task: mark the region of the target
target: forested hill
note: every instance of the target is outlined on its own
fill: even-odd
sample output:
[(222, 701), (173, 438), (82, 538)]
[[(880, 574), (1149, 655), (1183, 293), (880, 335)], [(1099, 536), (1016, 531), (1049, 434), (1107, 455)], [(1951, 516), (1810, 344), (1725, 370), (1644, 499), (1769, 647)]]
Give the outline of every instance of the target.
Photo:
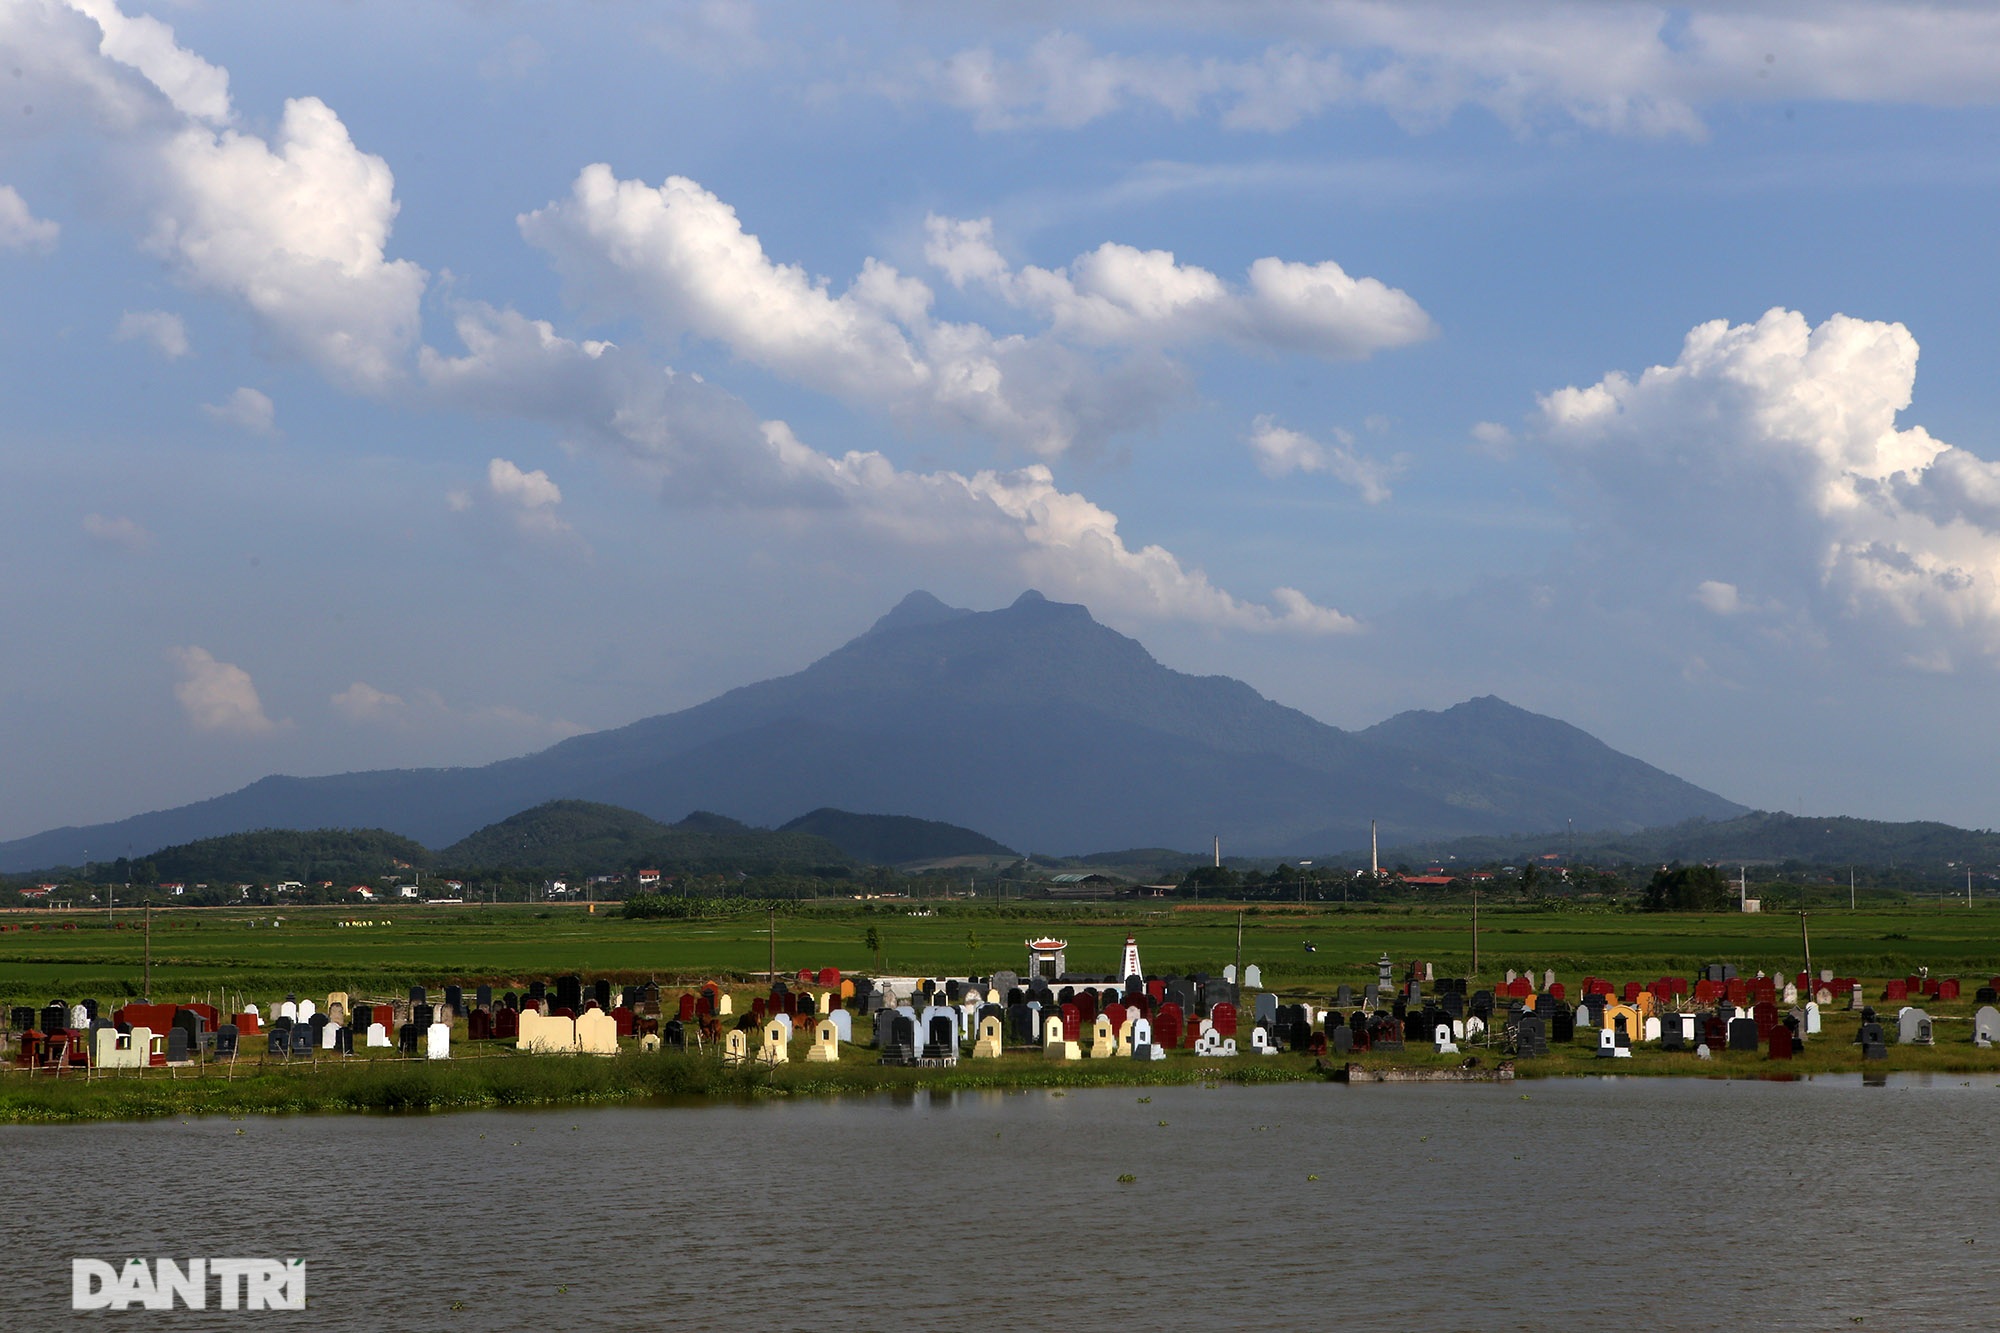
[(560, 799), (545, 803), (491, 824), (436, 854), (435, 861), (444, 871), (540, 871), (582, 873), (629, 873), (642, 869), (692, 873), (742, 872), (749, 874), (796, 873), (849, 866), (853, 859), (832, 841), (801, 832), (778, 832), (752, 827), (727, 817), (698, 811), (671, 825), (611, 804)]
[[(1761, 811), (1726, 820), (1695, 820), (1629, 833), (1575, 832), (1574, 859), (1583, 864), (1654, 864), (1728, 861), (1755, 864), (1795, 862), (1814, 865), (1917, 869), (1941, 872), (1970, 864), (1987, 867), (2000, 863), (2000, 832), (1964, 829), (1933, 821), (1889, 822), (1846, 817), (1811, 817)], [(1570, 850), (1569, 834), (1565, 831), (1491, 838), (1479, 837), (1391, 847), (1385, 854), (1393, 861), (1438, 860), (1449, 856), (1467, 864), (1520, 860)], [(1347, 853), (1365, 860), (1365, 848)]]

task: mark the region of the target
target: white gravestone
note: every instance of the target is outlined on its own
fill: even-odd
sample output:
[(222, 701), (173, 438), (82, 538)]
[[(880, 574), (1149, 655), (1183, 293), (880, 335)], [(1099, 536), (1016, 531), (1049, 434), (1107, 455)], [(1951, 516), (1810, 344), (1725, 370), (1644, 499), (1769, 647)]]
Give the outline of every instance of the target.
[(425, 1052), (428, 1059), (435, 1060), (450, 1058), (451, 1029), (448, 1024), (441, 1022), (433, 1022), (427, 1030)]

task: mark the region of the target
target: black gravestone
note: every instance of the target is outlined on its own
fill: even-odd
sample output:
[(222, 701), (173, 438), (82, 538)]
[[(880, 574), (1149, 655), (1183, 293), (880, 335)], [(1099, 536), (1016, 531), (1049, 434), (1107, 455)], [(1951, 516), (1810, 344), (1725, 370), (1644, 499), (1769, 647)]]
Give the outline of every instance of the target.
[(1754, 1052), (1759, 1049), (1759, 1035), (1756, 1021), (1752, 1017), (1731, 1020), (1728, 1030), (1728, 1049), (1735, 1051), (1745, 1051)]
[(1543, 1018), (1536, 1012), (1528, 1012), (1523, 1014), (1515, 1025), (1516, 1035), (1516, 1052), (1519, 1057), (1545, 1057), (1549, 1050), (1546, 1027)]
[(232, 1023), (225, 1023), (217, 1028), (214, 1053), (217, 1058), (233, 1058), (237, 1053), (240, 1035), (238, 1027)]

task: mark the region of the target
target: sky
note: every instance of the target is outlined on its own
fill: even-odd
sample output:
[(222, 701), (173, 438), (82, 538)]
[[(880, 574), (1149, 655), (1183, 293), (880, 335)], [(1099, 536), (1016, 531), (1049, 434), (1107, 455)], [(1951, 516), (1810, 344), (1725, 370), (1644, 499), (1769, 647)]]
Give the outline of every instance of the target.
[(0, 838), (218, 795), (267, 774), (483, 763), (796, 670), (855, 635), (912, 589), (987, 610), (1031, 588), (1087, 607), (1178, 670), (1229, 675), (1340, 727), (1495, 693), (1755, 808), (1991, 826), (2000, 710), (2000, 261), (2000, 11), (1969, 4), (1162, 0), (1063, 4), (449, 3), (0, 0), (0, 550)]

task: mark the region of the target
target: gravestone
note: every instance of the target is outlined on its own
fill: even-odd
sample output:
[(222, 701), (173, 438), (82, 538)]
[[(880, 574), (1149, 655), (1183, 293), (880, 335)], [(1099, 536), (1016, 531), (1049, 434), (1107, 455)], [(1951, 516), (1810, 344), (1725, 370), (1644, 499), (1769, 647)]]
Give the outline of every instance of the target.
[(1882, 1026), (1877, 1022), (1869, 1021), (1861, 1024), (1857, 1032), (1855, 1043), (1862, 1046), (1864, 1060), (1887, 1060), (1887, 1047)]
[(773, 1066), (789, 1062), (789, 1049), (790, 1027), (785, 1015), (774, 1015), (764, 1023), (760, 1030), (760, 1043), (756, 1058), (761, 1063)]
[(1545, 1023), (1541, 1016), (1534, 1012), (1524, 1012), (1516, 1023), (1516, 1054), (1522, 1057), (1534, 1058), (1547, 1056), (1549, 1050)]
[(414, 985), (409, 988), (408, 995), (409, 1002), (413, 1005), (426, 1002), (428, 998), (426, 989), (423, 985)]
[(425, 1057), (432, 1060), (446, 1059), (450, 1057), (451, 1028), (448, 1024), (441, 1022), (433, 1022), (427, 1029), (425, 1037)]
[(1043, 1053), (1045, 1058), (1059, 1060), (1079, 1060), (1081, 1056), (1078, 1042), (1069, 1038), (1066, 1020), (1059, 1012), (1048, 1014), (1043, 1023)]
[(838, 1063), (839, 1030), (830, 1017), (822, 1019), (815, 1027), (813, 1044), (806, 1057), (808, 1063)]
[(1330, 1044), (1335, 1055), (1343, 1059), (1352, 1053), (1354, 1046), (1354, 1039), (1352, 1031), (1346, 1025), (1330, 1029)]
[(678, 1018), (667, 1020), (662, 1026), (660, 1034), (663, 1044), (670, 1049), (685, 1052), (687, 1043), (687, 1028)]
[(1923, 1009), (1907, 1008), (1898, 1014), (1898, 1044), (1933, 1045), (1933, 1021)]
[(373, 1022), (366, 1028), (365, 1046), (373, 1048), (385, 1048), (391, 1045), (386, 1026), (379, 1022)]
[(1250, 964), (1245, 967), (1243, 984), (1246, 989), (1258, 989), (1262, 987), (1261, 973), (1260, 966), (1256, 964)]
[(1728, 1049), (1732, 1051), (1757, 1051), (1760, 1046), (1759, 1025), (1754, 1018), (1743, 1017), (1730, 1020), (1728, 1031)]
[[(290, 1049), (289, 1028), (275, 1026), (268, 1032), (266, 1051), (266, 1055), (287, 1056)], [(146, 1029), (134, 1029), (134, 1045), (136, 1045), (136, 1034)]]
[(1253, 1009), (1253, 1022), (1261, 1024), (1275, 1023), (1278, 1011), (1278, 1004), (1276, 994), (1264, 990), (1255, 997)]
[(977, 1037), (973, 1045), (971, 1054), (974, 1059), (1000, 1058), (1003, 1048), (1002, 1023), (999, 1017), (990, 1014), (980, 1018)]
[(217, 1059), (232, 1058), (237, 1055), (240, 1036), (240, 1029), (234, 1023), (225, 1023), (217, 1028), (214, 1052)]
[(400, 1054), (407, 1056), (414, 1056), (418, 1054), (420, 1031), (415, 1022), (406, 1022), (398, 1029), (398, 1049)]
[(1089, 1055), (1091, 1059), (1102, 1059), (1111, 1058), (1117, 1054), (1116, 1034), (1108, 1015), (1100, 1014), (1091, 1023), (1092, 1034)]
[(748, 1034), (741, 1029), (733, 1028), (724, 1035), (724, 1061), (726, 1065), (741, 1065), (748, 1059)]

